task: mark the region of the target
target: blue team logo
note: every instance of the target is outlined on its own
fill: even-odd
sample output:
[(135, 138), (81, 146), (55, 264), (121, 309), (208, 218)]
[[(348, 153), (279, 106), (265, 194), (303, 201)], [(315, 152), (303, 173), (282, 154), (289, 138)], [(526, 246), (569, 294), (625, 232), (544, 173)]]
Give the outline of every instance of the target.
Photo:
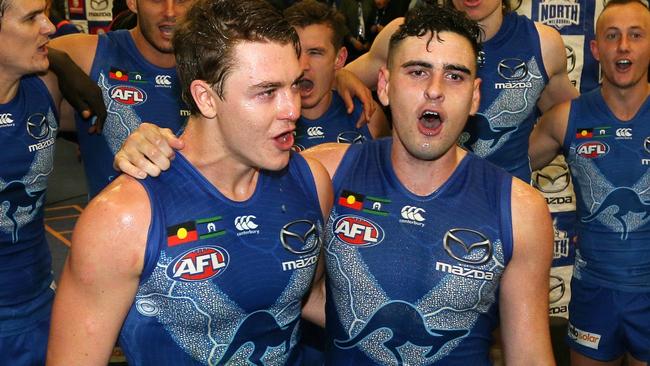
[(580, 5), (578, 1), (573, 0), (542, 0), (539, 4), (539, 21), (547, 25), (554, 27), (559, 30), (566, 26), (579, 25), (580, 11)]
[(176, 257), (167, 267), (167, 276), (172, 279), (187, 282), (205, 281), (221, 274), (227, 268), (229, 261), (229, 254), (225, 249), (217, 246), (207, 246), (192, 249)]
[(590, 141), (584, 143), (580, 145), (576, 148), (576, 154), (582, 158), (591, 159), (597, 158), (601, 157), (605, 155), (609, 152), (609, 146), (603, 142), (597, 141)]
[(111, 99), (121, 104), (130, 106), (134, 106), (142, 104), (146, 102), (147, 96), (145, 92), (141, 89), (133, 86), (120, 85), (112, 87), (109, 91)]
[(347, 244), (360, 247), (373, 246), (378, 244), (384, 239), (384, 231), (379, 225), (369, 220), (362, 217), (351, 215), (345, 215), (335, 220), (333, 227), (333, 232), (336, 237)]

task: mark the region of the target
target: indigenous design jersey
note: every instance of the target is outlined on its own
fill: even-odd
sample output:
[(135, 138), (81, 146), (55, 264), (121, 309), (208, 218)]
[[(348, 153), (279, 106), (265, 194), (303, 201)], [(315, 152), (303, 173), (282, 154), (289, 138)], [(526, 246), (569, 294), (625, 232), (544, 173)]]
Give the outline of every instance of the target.
[(650, 287), (650, 190), (650, 107), (648, 99), (634, 118), (626, 122), (619, 121), (607, 106), (599, 88), (572, 102), (564, 145), (565, 153), (573, 176), (577, 199), (577, 228), (578, 240), (574, 276), (585, 281), (625, 291), (639, 291), (648, 292)]
[(511, 11), (505, 16), (503, 23), (497, 34), (482, 45), (483, 62), (478, 69), (478, 75), (482, 80), (480, 88), (481, 98), (479, 112), (468, 120), (465, 130), (459, 139), (461, 144), (476, 154), (503, 168), (520, 179), (529, 182), (531, 171), (528, 156), (528, 142), (531, 131), (538, 116), (536, 104), (539, 97), (548, 81), (542, 58), (538, 33), (532, 21)]
[(322, 216), (312, 175), (304, 159), (296, 154), (291, 157), (289, 167), (279, 173), (261, 171), (255, 192), (249, 200), (235, 203), (222, 195), (179, 153), (169, 171), (157, 178), (144, 181), (152, 206), (152, 222), (149, 233), (143, 272), (137, 294), (121, 331), (120, 341), (130, 365), (274, 365), (297, 364), (301, 361), (297, 343), (302, 298), (308, 292), (316, 266), (321, 244)]
[(488, 354), (492, 331), (498, 321), (497, 303), (499, 281), (512, 252), (510, 205), (511, 175), (472, 154), (468, 154), (445, 184), (429, 196), (419, 197), (409, 192), (398, 180), (390, 163), (391, 139), (380, 139), (361, 145), (351, 145), (334, 177), (335, 205), (327, 230), (328, 237), (325, 250), (328, 280), (326, 309), (328, 342), (327, 363), (333, 365), (428, 365), (437, 362), (447, 365), (490, 365)]
[(98, 36), (98, 45), (91, 71), (90, 77), (97, 82), (102, 91), (108, 115), (101, 135), (89, 134), (87, 121), (76, 115), (77, 131), (91, 198), (98, 194), (118, 174), (113, 168), (113, 158), (127, 137), (131, 133), (144, 121), (152, 122), (176, 132), (181, 128), (189, 114), (182, 103), (179, 83), (175, 68), (159, 68), (147, 62), (137, 49), (128, 31), (115, 31)]
[(354, 113), (348, 114), (343, 100), (337, 92), (333, 91), (332, 101), (326, 113), (318, 119), (312, 120), (302, 117), (298, 121), (296, 125), (296, 130), (295, 143), (293, 147), (294, 151), (301, 151), (317, 145), (329, 142), (349, 143), (352, 144), (365, 142), (373, 139), (367, 124), (360, 128), (356, 128), (356, 124), (359, 117), (363, 110), (363, 105), (358, 99), (354, 98)]
[(45, 236), (43, 217), (47, 179), (53, 167), (56, 134), (58, 129), (56, 108), (45, 84), (36, 76), (26, 76), (21, 79), (17, 95), (9, 103), (0, 105), (0, 143), (3, 153), (3, 160), (0, 168), (0, 335), (6, 335), (26, 329), (49, 315), (53, 293), (49, 288), (52, 281), (50, 252)]

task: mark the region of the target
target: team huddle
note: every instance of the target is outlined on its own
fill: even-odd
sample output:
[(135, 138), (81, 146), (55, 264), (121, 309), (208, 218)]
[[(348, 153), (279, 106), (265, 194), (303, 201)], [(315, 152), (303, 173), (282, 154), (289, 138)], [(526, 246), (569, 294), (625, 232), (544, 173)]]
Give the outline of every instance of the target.
[[(341, 15), (330, 6), (314, 0), (297, 1), (282, 13), (264, 0), (126, 0), (137, 21), (135, 28), (98, 35), (79, 34), (48, 40), (54, 29), (47, 17), (46, 0), (0, 0), (0, 72), (5, 76), (0, 95), (0, 137), (8, 157), (0, 168), (0, 259), (3, 264), (0, 297), (0, 365), (106, 365), (117, 342), (131, 365), (490, 365), (496, 328), (505, 365), (555, 365), (548, 316), (549, 274), (553, 253), (553, 224), (544, 198), (530, 185), (531, 174), (562, 153), (570, 167), (577, 200), (577, 238), (567, 337), (572, 365), (649, 365), (650, 357), (650, 135), (649, 117), (650, 9), (640, 0), (609, 0), (598, 19), (590, 50), (602, 69), (601, 87), (580, 96), (568, 77), (564, 45), (557, 31), (513, 12), (506, 0), (470, 0), (424, 1), (382, 28), (366, 53), (348, 64)], [(56, 132), (77, 130), (91, 199), (77, 223), (62, 276), (55, 286), (43, 221), (47, 177), (52, 172)], [(90, 93), (75, 96), (70, 90), (90, 84), (103, 105), (93, 105)], [(317, 351), (304, 340), (315, 337)]]

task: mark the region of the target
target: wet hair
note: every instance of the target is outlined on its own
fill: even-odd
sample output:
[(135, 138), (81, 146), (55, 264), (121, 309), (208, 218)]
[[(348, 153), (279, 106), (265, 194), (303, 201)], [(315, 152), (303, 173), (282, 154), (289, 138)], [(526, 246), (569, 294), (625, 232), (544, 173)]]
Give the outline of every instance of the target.
[(319, 2), (315, 0), (304, 0), (295, 3), (283, 11), (285, 18), (292, 26), (302, 28), (312, 25), (318, 25), (322, 24), (328, 26), (332, 31), (332, 43), (337, 50), (342, 47), (346, 31), (345, 18), (341, 13), (324, 3)]
[(183, 100), (189, 107), (192, 114), (200, 112), (190, 93), (190, 84), (195, 80), (203, 80), (210, 84), (220, 98), (224, 99), (224, 83), (235, 64), (234, 47), (243, 42), (268, 42), (294, 46), (297, 58), (300, 54), (299, 37), (293, 28), (274, 7), (264, 0), (197, 0), (188, 11), (183, 21), (176, 27), (172, 41), (176, 58), (178, 75), (180, 80)]
[(440, 32), (449, 32), (457, 34), (467, 39), (471, 45), (477, 61), (480, 50), (480, 41), (481, 30), (476, 22), (468, 18), (466, 14), (455, 9), (434, 4), (423, 6), (418, 6), (408, 11), (404, 19), (404, 22), (390, 38), (388, 64), (390, 68), (393, 50), (407, 37), (422, 37), (430, 33), (427, 48), (434, 37), (440, 42), (439, 36)]

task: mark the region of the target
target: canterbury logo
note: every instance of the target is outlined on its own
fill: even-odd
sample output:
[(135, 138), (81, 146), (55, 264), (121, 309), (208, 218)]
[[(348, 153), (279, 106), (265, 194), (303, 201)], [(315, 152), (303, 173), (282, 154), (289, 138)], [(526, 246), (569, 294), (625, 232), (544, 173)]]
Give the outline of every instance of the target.
[(249, 230), (253, 230), (259, 227), (258, 226), (253, 220), (255, 220), (256, 216), (251, 215), (247, 215), (245, 216), (239, 216), (235, 218), (234, 223), (236, 228), (240, 231)]
[(12, 115), (11, 113), (8, 113), (4, 114), (0, 114), (0, 125), (6, 124), (10, 124), (14, 122), (13, 118), (12, 120)]
[(307, 132), (308, 136), (323, 136), (324, 134), (322, 130), (322, 127), (318, 126), (320, 127), (311, 127), (307, 129)]
[(171, 80), (171, 76), (167, 75), (157, 75), (155, 78), (155, 83), (158, 85), (169, 86), (172, 84), (170, 78)]
[(424, 209), (413, 206), (404, 206), (401, 210), (401, 215), (404, 219), (411, 220), (419, 222), (421, 222), (425, 221), (425, 218), (421, 214), (426, 212)]

